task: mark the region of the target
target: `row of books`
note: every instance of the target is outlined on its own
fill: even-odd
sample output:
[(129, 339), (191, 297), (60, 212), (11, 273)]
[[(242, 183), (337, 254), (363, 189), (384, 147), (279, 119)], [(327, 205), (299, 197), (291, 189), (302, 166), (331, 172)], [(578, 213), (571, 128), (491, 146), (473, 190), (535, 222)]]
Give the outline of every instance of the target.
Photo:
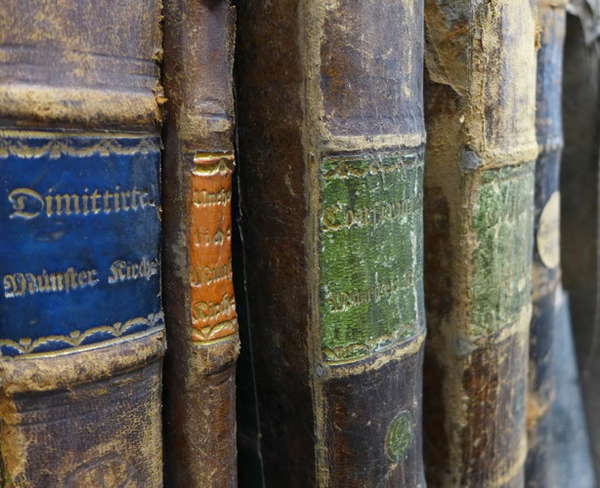
[[(581, 361), (585, 406), (593, 413), (600, 390), (592, 384), (600, 357), (594, 337), (598, 322), (598, 99), (598, 8), (586, 1), (572, 2), (563, 70), (567, 4), (562, 0), (245, 0), (234, 5), (227, 0), (2, 0), (0, 8), (0, 487), (321, 487), (563, 487), (568, 466), (579, 466), (577, 488), (594, 487), (561, 281), (561, 253)], [(566, 147), (561, 202), (560, 167), (563, 138), (561, 94), (564, 70)], [(578, 431), (557, 444), (556, 411)], [(600, 453), (600, 420), (590, 420), (592, 447)]]

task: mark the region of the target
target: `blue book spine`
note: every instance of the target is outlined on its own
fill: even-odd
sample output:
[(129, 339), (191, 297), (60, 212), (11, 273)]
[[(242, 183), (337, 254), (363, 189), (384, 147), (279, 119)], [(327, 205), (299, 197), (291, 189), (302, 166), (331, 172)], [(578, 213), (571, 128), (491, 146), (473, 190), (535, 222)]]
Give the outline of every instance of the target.
[(160, 141), (157, 136), (113, 133), (81, 133), (7, 130), (0, 133), (0, 356), (8, 356), (41, 353), (83, 346), (145, 332), (163, 325), (160, 286)]

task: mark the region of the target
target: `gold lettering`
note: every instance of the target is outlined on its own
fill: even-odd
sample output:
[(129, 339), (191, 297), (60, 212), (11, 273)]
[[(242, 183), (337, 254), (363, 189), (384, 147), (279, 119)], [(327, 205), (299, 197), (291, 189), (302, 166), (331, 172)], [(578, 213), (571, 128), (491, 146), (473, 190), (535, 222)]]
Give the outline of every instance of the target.
[(4, 290), (4, 294), (6, 298), (11, 298), (24, 295), (26, 291), (26, 281), (22, 273), (18, 273), (14, 275), (5, 275), (3, 279)]
[[(53, 213), (52, 206), (53, 200), (53, 196), (49, 194), (45, 197), (46, 207), (46, 211), (47, 217), (51, 217)], [(48, 191), (51, 193), (52, 191), (53, 190)]]
[(83, 191), (85, 192), (82, 196), (83, 211), (83, 215), (86, 216), (89, 214), (88, 203), (89, 199), (89, 195), (87, 194), (88, 190), (87, 188)]
[[(42, 197), (39, 193), (32, 189), (26, 188), (16, 188), (9, 193), (8, 198), (9, 202), (12, 204), (14, 212), (8, 218), (12, 218), (18, 217), (27, 220), (37, 217), (42, 211), (44, 206), (44, 202)], [(30, 207), (38, 206), (38, 210), (28, 209), (28, 203)]]
[(90, 286), (94, 286), (99, 283), (100, 280), (97, 277), (97, 270), (93, 269), (92, 270), (88, 270), (88, 276), (89, 274), (88, 281), (88, 285)]
[(109, 204), (110, 199), (112, 195), (108, 190), (104, 192), (103, 198), (103, 202), (104, 208), (103, 210), (105, 214), (110, 214), (111, 210)]
[(127, 203), (127, 199), (131, 194), (131, 192), (127, 191), (125, 191), (121, 193), (122, 201), (122, 207), (124, 211), (128, 211), (130, 210), (130, 206)]
[(190, 270), (190, 281), (193, 286), (200, 286), (207, 285), (220, 280), (227, 279), (231, 279), (232, 272), (231, 263), (224, 264), (226, 265), (213, 268), (206, 266), (199, 266), (195, 267)]
[(155, 203), (150, 200), (149, 192), (142, 192), (136, 189), (121, 191), (118, 185), (114, 194), (107, 190), (101, 192), (95, 188), (90, 195), (88, 187), (84, 189), (82, 193), (69, 193), (55, 194), (53, 189), (48, 190), (47, 194), (43, 195), (31, 188), (16, 188), (9, 193), (8, 198), (12, 206), (13, 211), (8, 218), (21, 218), (28, 220), (43, 215), (49, 218), (62, 216), (81, 215), (86, 216), (90, 214), (96, 215), (100, 213), (108, 214), (122, 212), (135, 211), (149, 207), (154, 207)]
[(409, 200), (403, 200), (395, 202), (380, 202), (371, 207), (349, 208), (345, 208), (340, 205), (325, 208), (321, 220), (321, 224), (324, 231), (334, 231), (356, 227), (372, 226), (376, 227), (385, 223), (398, 221), (402, 217), (411, 213), (417, 210), (418, 202)]
[[(79, 200), (79, 196), (76, 194), (63, 194), (54, 196), (54, 200), (56, 204), (56, 215), (62, 215), (63, 211), (63, 202), (65, 203), (64, 210), (65, 215), (70, 215), (74, 212), (76, 215), (80, 214)], [(73, 209), (70, 207), (73, 202)]]
[(116, 186), (115, 190), (116, 190), (114, 194), (113, 195), (115, 212), (120, 212), (119, 190), (121, 188), (118, 186)]
[(36, 276), (38, 290), (43, 293), (45, 293), (51, 291), (51, 286), (49, 277), (45, 269), (44, 268), (41, 275)]
[(148, 193), (144, 192), (138, 192), (140, 205), (140, 206), (143, 210), (145, 207), (150, 205), (146, 200), (148, 196)]
[(74, 290), (82, 288), (95, 286), (99, 281), (96, 277), (97, 271), (91, 270), (76, 271), (72, 266), (66, 270), (61, 272), (48, 272), (45, 268), (38, 274), (29, 272), (12, 274), (3, 276), (4, 294), (6, 298), (12, 298), (27, 295), (35, 295), (41, 293), (64, 292), (68, 293)]
[(235, 303), (233, 297), (225, 294), (220, 302), (216, 303), (208, 302), (197, 302), (192, 305), (192, 314), (194, 320), (199, 320), (216, 319), (225, 314), (228, 314), (234, 311)]
[(99, 207), (98, 209), (97, 201), (100, 197), (98, 190), (94, 190), (94, 191), (91, 196), (92, 202), (92, 212), (97, 215), (100, 211)]
[(108, 284), (114, 284), (129, 280), (143, 279), (150, 280), (153, 276), (158, 275), (159, 263), (156, 259), (150, 260), (144, 256), (139, 262), (130, 262), (123, 260), (117, 260), (112, 263), (110, 267), (111, 274), (108, 278)]
[(139, 192), (134, 188), (131, 192), (131, 207), (134, 211), (138, 209), (138, 205), (136, 201), (136, 197)]
[(88, 275), (87, 271), (81, 271), (83, 272), (79, 272), (77, 276), (79, 285), (81, 286), (85, 286), (88, 280)]
[(222, 205), (229, 204), (231, 200), (231, 196), (232, 194), (230, 190), (221, 189), (215, 192), (209, 192), (205, 190), (194, 190), (193, 195), (193, 204), (199, 207), (203, 206)]

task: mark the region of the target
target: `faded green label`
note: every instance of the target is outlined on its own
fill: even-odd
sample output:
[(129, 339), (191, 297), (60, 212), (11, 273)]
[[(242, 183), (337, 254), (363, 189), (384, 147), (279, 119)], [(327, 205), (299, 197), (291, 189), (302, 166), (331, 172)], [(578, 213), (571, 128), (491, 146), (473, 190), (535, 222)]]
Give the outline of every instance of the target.
[(414, 424), (411, 413), (407, 411), (402, 411), (393, 419), (388, 428), (385, 441), (385, 448), (388, 458), (393, 462), (398, 462), (403, 458), (413, 441), (414, 428)]
[(481, 176), (481, 185), (474, 204), (473, 227), (477, 243), (473, 258), (472, 301), (473, 305), (472, 326), (471, 333), (476, 336), (485, 335), (499, 331), (515, 323), (524, 307), (530, 302), (532, 257), (533, 247), (534, 163), (526, 163), (521, 165), (501, 168), (484, 170)]
[(323, 159), (321, 167), (320, 265), (320, 280), (322, 349), (325, 360), (329, 362), (351, 361), (363, 358), (375, 352), (414, 336), (422, 326), (423, 314), (422, 271), (422, 187), (423, 171), (422, 154), (385, 153), (366, 156)]

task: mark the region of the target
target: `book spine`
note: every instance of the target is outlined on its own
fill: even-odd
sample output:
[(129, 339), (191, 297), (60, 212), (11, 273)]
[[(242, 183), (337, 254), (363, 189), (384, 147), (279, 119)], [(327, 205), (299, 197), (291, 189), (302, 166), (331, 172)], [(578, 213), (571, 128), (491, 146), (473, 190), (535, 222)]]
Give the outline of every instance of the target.
[(0, 484), (5, 487), (80, 486), (162, 487), (161, 392), (161, 363), (164, 350), (164, 326), (160, 298), (160, 140), (158, 129), (160, 91), (157, 60), (160, 50), (159, 1), (110, 2), (28, 1), (7, 0), (0, 5), (0, 238)]
[(600, 218), (599, 195), (600, 183), (599, 174), (600, 146), (597, 141), (600, 128), (599, 112), (600, 100), (600, 65), (598, 31), (600, 20), (600, 3), (574, 0), (568, 5), (567, 30), (565, 41), (562, 108), (564, 129), (564, 148), (560, 174), (561, 208), (561, 256), (562, 281), (569, 298), (573, 332), (583, 398), (597, 479), (600, 479), (600, 420), (597, 413), (597, 406), (600, 401), (600, 390), (597, 379), (600, 375), (600, 348), (596, 339), (600, 325), (600, 281), (599, 277), (600, 261)]
[(265, 486), (334, 487), (424, 486), (421, 452), (421, 363), (425, 331), (422, 280), (422, 189), (424, 130), (422, 104), (423, 6), (420, 0), (390, 2), (342, 0), (335, 2), (281, 0), (240, 3), (237, 84), (239, 116), (241, 240), (245, 261), (245, 279), (239, 288), (246, 296), (250, 348), (254, 361), (262, 462)]
[(233, 141), (234, 116), (232, 78), (235, 13), (228, 0), (166, 0), (164, 4), (165, 56), (163, 80), (168, 101), (165, 129), (164, 216), (165, 241), (164, 254), (164, 292), (169, 344), (166, 374), (166, 417), (167, 485), (175, 487), (237, 487), (235, 404), (235, 366), (239, 348), (238, 330), (233, 290), (231, 252), (231, 222), (232, 176), (234, 164)]
[(523, 487), (526, 436), (527, 377), (533, 231), (534, 164), (537, 154), (535, 131), (535, 85), (536, 81), (535, 30), (535, 2), (516, 0), (471, 1), (451, 4), (440, 0), (427, 0), (425, 9), (426, 29), (426, 119), (428, 134), (425, 186), (425, 287), (428, 299), (427, 314), (429, 332), (424, 374), (424, 443), (428, 485), (432, 487)]
[(559, 183), (560, 161), (563, 144), (561, 104), (562, 61), (565, 32), (565, 2), (541, 0), (538, 4), (538, 18), (540, 41), (537, 59), (537, 80), (536, 133), (540, 152), (536, 163), (535, 178), (535, 200), (534, 223), (535, 241), (533, 253), (532, 294), (532, 317), (530, 334), (529, 365), (529, 388), (527, 422), (528, 432), (528, 453), (526, 465), (526, 485), (533, 488), (551, 486), (551, 467), (552, 421), (550, 415), (554, 394), (554, 385), (552, 371), (552, 347), (555, 327), (557, 295), (560, 281), (560, 198)]

